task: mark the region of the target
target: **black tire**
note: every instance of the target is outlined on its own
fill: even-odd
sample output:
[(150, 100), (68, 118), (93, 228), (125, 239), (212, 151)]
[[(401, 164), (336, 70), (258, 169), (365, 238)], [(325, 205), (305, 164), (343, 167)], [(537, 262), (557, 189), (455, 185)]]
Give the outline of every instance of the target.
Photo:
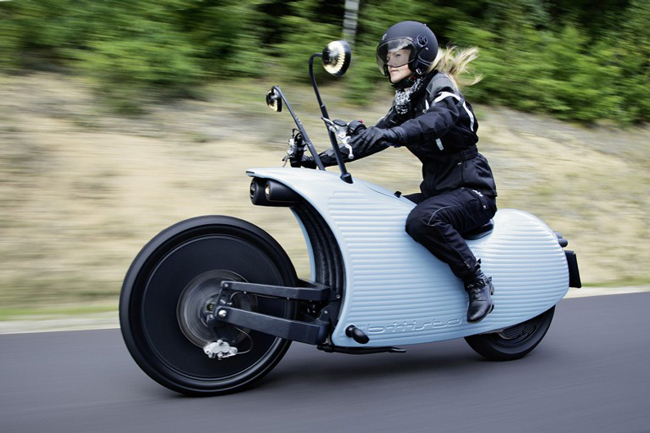
[[(268, 234), (252, 224), (235, 218), (220, 216), (205, 216), (182, 221), (165, 230), (152, 239), (137, 256), (127, 273), (120, 296), (120, 320), (122, 332), (127, 348), (138, 365), (153, 379), (169, 389), (190, 395), (213, 395), (237, 391), (252, 384), (268, 373), (283, 357), (290, 345), (290, 341), (253, 331), (240, 329), (230, 325), (224, 331), (231, 342), (234, 338), (240, 351), (237, 355), (223, 360), (210, 359), (199, 346), (214, 338), (198, 314), (194, 317), (198, 303), (209, 296), (216, 297), (220, 292), (220, 282), (226, 279), (278, 285), (295, 285), (296, 275), (290, 259), (278, 243)], [(295, 314), (293, 303), (283, 300), (247, 296), (242, 300), (234, 300), (238, 307), (286, 318), (293, 318)]]
[(496, 333), (474, 335), (465, 338), (470, 347), (478, 353), (489, 360), (496, 361), (506, 361), (518, 359), (531, 352), (542, 340), (549, 328), (553, 318), (555, 307), (553, 307), (543, 313), (533, 318), (521, 323), (505, 329)]

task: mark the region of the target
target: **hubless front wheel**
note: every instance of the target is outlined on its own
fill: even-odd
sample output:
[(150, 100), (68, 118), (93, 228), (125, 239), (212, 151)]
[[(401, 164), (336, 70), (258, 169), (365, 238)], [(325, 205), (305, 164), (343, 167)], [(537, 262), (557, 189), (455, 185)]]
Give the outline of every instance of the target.
[[(231, 325), (219, 328), (217, 336), (205, 324), (220, 298), (222, 281), (242, 281), (265, 284), (293, 286), (296, 281), (295, 271), (288, 256), (277, 242), (263, 230), (245, 221), (225, 216), (204, 216), (183, 221), (165, 230), (151, 240), (137, 256), (126, 275), (120, 298), (120, 320), (122, 333), (127, 347), (137, 364), (152, 378), (164, 386), (176, 391), (191, 395), (213, 395), (235, 391), (250, 385), (264, 376), (280, 361), (290, 345), (290, 341)], [(293, 304), (289, 301), (235, 293), (227, 299), (234, 307), (290, 319), (295, 313)], [(221, 338), (239, 350), (235, 356), (219, 360), (210, 358), (203, 352), (202, 346)]]
[(474, 335), (464, 338), (472, 349), (489, 360), (498, 361), (506, 361), (521, 358), (533, 350), (541, 341), (550, 327), (554, 313), (555, 306), (545, 312), (533, 318), (521, 323), (494, 333)]

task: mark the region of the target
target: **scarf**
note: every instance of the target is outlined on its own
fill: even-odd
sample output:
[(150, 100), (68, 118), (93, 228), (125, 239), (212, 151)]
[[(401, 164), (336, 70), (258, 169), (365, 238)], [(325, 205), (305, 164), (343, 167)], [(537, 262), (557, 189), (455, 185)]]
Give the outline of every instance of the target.
[(411, 107), (411, 98), (413, 94), (419, 91), (423, 84), (423, 80), (422, 77), (418, 77), (414, 82), (412, 86), (408, 88), (404, 89), (397, 89), (395, 93), (395, 97), (394, 102), (396, 112), (401, 115), (408, 113)]

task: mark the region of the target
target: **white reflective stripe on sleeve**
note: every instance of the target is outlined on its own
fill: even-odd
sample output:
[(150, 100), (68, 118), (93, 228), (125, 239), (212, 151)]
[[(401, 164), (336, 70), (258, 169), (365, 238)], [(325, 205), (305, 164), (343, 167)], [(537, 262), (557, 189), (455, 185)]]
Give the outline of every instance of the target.
[(463, 102), (463, 106), (467, 113), (470, 119), (470, 129), (473, 133), (474, 131), (474, 124), (475, 122), (474, 117), (472, 113), (467, 107), (465, 103), (466, 102)]
[(441, 151), (444, 150), (444, 147), (442, 143), (440, 138), (438, 138), (437, 140), (436, 138), (436, 143), (439, 148)]
[(436, 103), (443, 99), (447, 98), (448, 97), (453, 97), (460, 101), (460, 97), (457, 95), (453, 93), (449, 92), (441, 92), (438, 96), (434, 101), (434, 103)]
[(429, 111), (428, 110), (430, 107), (429, 101), (426, 98), (425, 101), (425, 111)]

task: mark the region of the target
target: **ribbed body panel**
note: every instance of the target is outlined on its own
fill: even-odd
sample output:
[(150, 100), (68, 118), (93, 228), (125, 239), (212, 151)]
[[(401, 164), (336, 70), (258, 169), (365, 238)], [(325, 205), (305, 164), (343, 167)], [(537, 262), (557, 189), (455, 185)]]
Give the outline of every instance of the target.
[(541, 313), (557, 303), (567, 293), (569, 277), (565, 255), (554, 234), (541, 220), (525, 212), (509, 209), (499, 210), (494, 218), (495, 228), (491, 234), (468, 243), (475, 255), (482, 259), (484, 273), (493, 277), (495, 310), (482, 323), (470, 325), (466, 322), (467, 296), (460, 281), (453, 275), (447, 265), (439, 261), (423, 247), (411, 239), (404, 229), (406, 217), (415, 204), (404, 198), (398, 198), (383, 189), (357, 179), (351, 184), (343, 183), (335, 173), (300, 169), (263, 169), (250, 171), (257, 177), (276, 179), (299, 193), (318, 211), (329, 226), (338, 242), (345, 266), (346, 278), (344, 297), (338, 323), (331, 339), (338, 346), (360, 346), (344, 334), (344, 328), (352, 324), (364, 331), (371, 338), (366, 347), (413, 344), (455, 338), (502, 328), (519, 323)]

